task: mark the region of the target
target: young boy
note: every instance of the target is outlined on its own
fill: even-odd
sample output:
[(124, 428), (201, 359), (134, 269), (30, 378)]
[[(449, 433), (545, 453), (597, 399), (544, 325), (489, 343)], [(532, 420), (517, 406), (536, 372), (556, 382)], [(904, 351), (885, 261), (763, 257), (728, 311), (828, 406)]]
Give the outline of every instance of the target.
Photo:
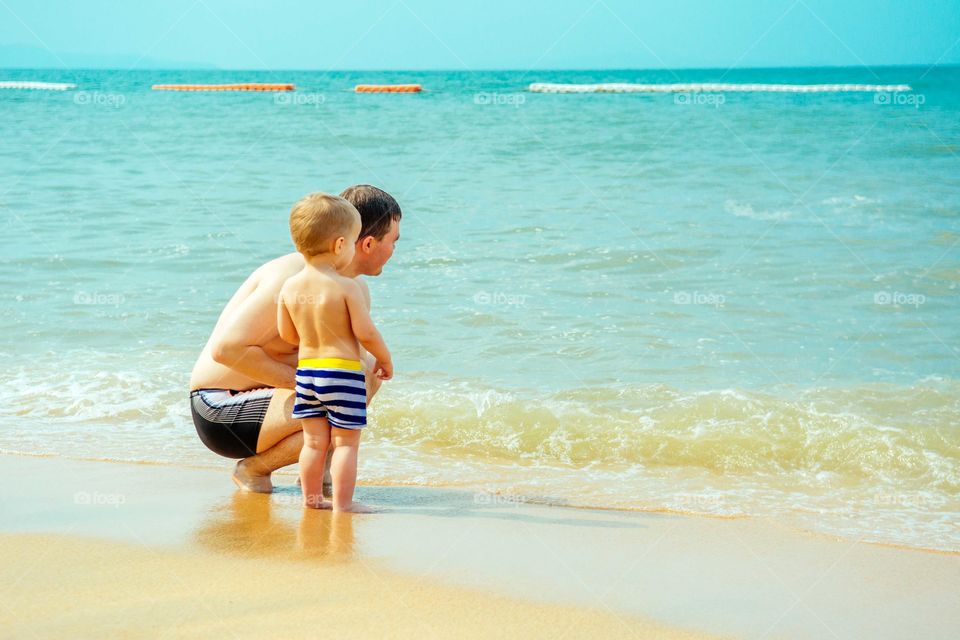
[(292, 207), (290, 218), (291, 236), (298, 252), (302, 254), (306, 263), (302, 271), (286, 280), (278, 297), (278, 325), (280, 338), (299, 347), (295, 403), (292, 416), (303, 424), (304, 443), (299, 460), (304, 506), (314, 508), (331, 508), (331, 503), (323, 500), (322, 486), (327, 448), (334, 446), (331, 468), (334, 511), (370, 512), (367, 507), (353, 501), (361, 429), (366, 425), (366, 390), (358, 343), (377, 359), (373, 371), (382, 381), (392, 378), (391, 355), (370, 317), (360, 285), (337, 272), (351, 263), (361, 227), (360, 214), (346, 199), (322, 193), (314, 193), (303, 198)]

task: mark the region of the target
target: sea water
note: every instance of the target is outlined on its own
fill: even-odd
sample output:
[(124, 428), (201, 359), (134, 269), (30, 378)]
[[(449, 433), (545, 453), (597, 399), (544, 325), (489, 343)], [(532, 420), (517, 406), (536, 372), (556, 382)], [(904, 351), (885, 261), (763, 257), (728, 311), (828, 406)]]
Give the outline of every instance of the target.
[[(529, 500), (562, 505), (772, 517), (807, 529), (869, 540), (960, 551), (960, 69), (908, 67), (756, 70), (517, 72), (291, 72), (7, 70), (0, 79), (76, 83), (75, 91), (0, 91), (0, 299), (0, 452), (228, 467), (197, 440), (187, 402), (189, 372), (223, 305), (252, 269), (292, 249), (286, 221), (292, 203), (307, 192), (371, 183), (392, 192), (403, 208), (400, 243), (381, 276), (369, 279), (376, 319), (395, 357), (396, 375), (373, 404), (361, 460), (360, 482), (467, 487), (482, 501)], [(535, 94), (524, 91), (529, 82), (677, 82), (910, 84), (912, 91), (896, 93)], [(294, 82), (294, 93), (188, 93), (151, 91), (152, 83)], [(355, 83), (420, 82), (426, 90), (416, 95), (357, 95)]]

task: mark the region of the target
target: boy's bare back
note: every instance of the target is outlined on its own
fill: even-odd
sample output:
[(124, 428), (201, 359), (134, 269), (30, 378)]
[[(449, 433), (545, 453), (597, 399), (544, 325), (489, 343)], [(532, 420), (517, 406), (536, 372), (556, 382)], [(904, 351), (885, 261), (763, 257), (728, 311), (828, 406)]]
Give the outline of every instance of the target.
[(362, 291), (354, 280), (341, 275), (334, 270), (321, 270), (307, 265), (303, 270), (287, 280), (280, 291), (280, 304), (287, 314), (281, 313), (281, 321), (284, 315), (288, 316), (290, 326), (281, 329), (294, 329), (299, 340), (299, 358), (330, 358), (359, 359), (359, 345), (351, 324), (350, 307), (363, 302)]

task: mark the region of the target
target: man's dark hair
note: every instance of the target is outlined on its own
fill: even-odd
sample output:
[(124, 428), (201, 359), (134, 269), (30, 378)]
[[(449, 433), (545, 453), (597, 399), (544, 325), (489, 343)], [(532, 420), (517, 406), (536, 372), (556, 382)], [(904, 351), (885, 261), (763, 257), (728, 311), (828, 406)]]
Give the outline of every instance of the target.
[(367, 236), (371, 236), (380, 241), (389, 230), (392, 220), (400, 220), (402, 213), (400, 206), (391, 195), (379, 188), (369, 185), (354, 185), (344, 190), (340, 196), (350, 202), (359, 212), (363, 221), (359, 238), (361, 239)]

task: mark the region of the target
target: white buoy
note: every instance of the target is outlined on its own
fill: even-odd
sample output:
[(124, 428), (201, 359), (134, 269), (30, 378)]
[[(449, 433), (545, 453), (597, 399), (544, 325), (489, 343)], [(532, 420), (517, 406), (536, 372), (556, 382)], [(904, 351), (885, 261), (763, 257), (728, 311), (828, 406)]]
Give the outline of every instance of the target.
[(534, 83), (529, 85), (528, 91), (540, 93), (663, 93), (686, 92), (789, 92), (801, 93), (854, 92), (900, 92), (913, 90), (908, 85), (827, 84), (799, 85), (781, 84), (693, 83), (653, 84), (610, 83), (592, 84), (572, 84)]
[(62, 91), (76, 88), (76, 84), (66, 83), (56, 83), (28, 81), (0, 81), (0, 89), (42, 90)]

